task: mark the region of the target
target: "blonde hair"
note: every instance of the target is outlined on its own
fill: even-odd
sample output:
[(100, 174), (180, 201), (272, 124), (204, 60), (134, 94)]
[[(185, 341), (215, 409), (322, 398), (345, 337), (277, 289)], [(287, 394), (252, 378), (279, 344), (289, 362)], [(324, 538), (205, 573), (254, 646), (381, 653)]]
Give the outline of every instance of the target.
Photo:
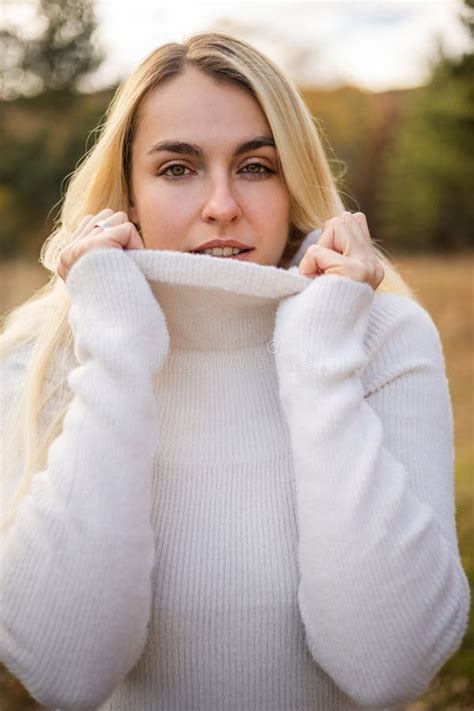
[[(45, 468), (49, 446), (61, 432), (64, 416), (73, 397), (66, 380), (73, 361), (73, 333), (68, 321), (69, 299), (65, 284), (56, 271), (60, 253), (71, 240), (71, 236), (85, 215), (97, 213), (105, 207), (128, 212), (130, 190), (130, 156), (139, 119), (139, 111), (146, 96), (163, 81), (179, 75), (191, 64), (218, 80), (235, 83), (249, 91), (259, 103), (272, 130), (284, 179), (290, 196), (290, 234), (280, 265), (286, 266), (307, 234), (346, 209), (339, 195), (316, 124), (298, 90), (265, 55), (244, 41), (226, 33), (208, 32), (192, 36), (183, 43), (168, 43), (154, 50), (118, 89), (108, 109), (96, 144), (84, 157), (69, 182), (56, 228), (43, 244), (40, 253), (40, 261), (51, 274), (49, 282), (29, 299), (4, 317), (0, 335), (0, 363), (15, 349), (29, 344), (21, 388), (15, 393), (3, 444), (3, 459), (10, 466), (22, 466), (22, 475), (10, 508), (2, 524), (0, 531), (4, 531), (12, 521), (19, 504), (28, 491), (34, 473)], [(378, 246), (373, 246), (384, 267), (385, 277), (377, 290), (414, 296), (409, 287)]]

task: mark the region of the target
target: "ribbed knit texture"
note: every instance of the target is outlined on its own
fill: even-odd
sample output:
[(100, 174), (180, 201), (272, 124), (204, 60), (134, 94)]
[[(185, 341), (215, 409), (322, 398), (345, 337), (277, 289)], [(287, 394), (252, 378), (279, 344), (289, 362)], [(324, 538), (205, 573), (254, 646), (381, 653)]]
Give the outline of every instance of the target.
[[(179, 252), (102, 250), (85, 254), (71, 269), (65, 285), (71, 297), (70, 322), (75, 334), (75, 360), (67, 381), (74, 394), (60, 435), (50, 447), (46, 469), (37, 475), (0, 547), (0, 658), (42, 704), (62, 711), (99, 708), (103, 711), (336, 711), (397, 708), (420, 695), (441, 666), (459, 648), (467, 623), (471, 593), (459, 558), (454, 501), (452, 412), (440, 338), (430, 315), (418, 304), (404, 296), (374, 293), (370, 286), (329, 274), (310, 280), (291, 270)], [(19, 351), (1, 365), (2, 422), (24, 371), (27, 350)], [(18, 483), (19, 465), (3, 461), (1, 515), (7, 511)]]

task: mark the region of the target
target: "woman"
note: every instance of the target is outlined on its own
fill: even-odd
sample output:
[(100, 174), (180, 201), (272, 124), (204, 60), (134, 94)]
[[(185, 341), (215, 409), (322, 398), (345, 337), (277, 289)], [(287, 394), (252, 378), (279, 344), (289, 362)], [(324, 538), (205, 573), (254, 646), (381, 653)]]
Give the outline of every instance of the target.
[[(43, 262), (53, 275), (44, 292), (9, 315), (2, 339), (3, 413), (16, 397), (6, 428), (1, 579), (0, 658), (42, 704), (63, 709), (324, 709), (391, 708), (417, 697), (461, 642), (468, 616), (469, 590), (459, 557), (454, 515), (452, 415), (440, 337), (429, 315), (413, 298), (397, 271), (373, 244), (364, 215), (344, 211), (313, 123), (297, 91), (269, 60), (247, 43), (225, 34), (205, 33), (155, 50), (116, 93), (100, 139), (69, 184), (60, 224), (43, 251)], [(216, 240), (227, 249), (204, 253)], [(230, 257), (229, 247), (246, 250)]]

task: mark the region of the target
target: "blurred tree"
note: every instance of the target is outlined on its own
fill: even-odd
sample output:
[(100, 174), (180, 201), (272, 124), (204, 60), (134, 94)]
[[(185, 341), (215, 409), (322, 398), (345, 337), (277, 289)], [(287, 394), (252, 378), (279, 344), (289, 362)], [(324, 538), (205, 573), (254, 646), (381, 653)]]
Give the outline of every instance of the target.
[[(445, 57), (441, 50), (432, 61), (431, 78), (427, 85), (419, 88), (373, 93), (349, 86), (327, 89), (308, 86), (301, 91), (320, 131), (340, 190), (348, 208), (365, 212), (376, 241), (391, 252), (426, 248), (453, 249), (472, 246), (471, 228), (473, 180), (469, 157), (472, 163), (473, 86), (473, 52), (456, 59)], [(12, 86), (21, 82), (25, 96), (13, 101), (0, 102), (0, 256), (11, 257), (27, 252), (30, 257), (37, 254), (39, 247), (52, 228), (51, 209), (60, 199), (65, 176), (71, 173), (84, 151), (87, 135), (102, 118), (113, 90), (81, 95), (76, 88), (82, 75), (78, 74), (68, 90), (46, 89), (32, 97), (30, 81), (40, 81), (37, 74), (29, 75), (18, 64), (22, 49), (12, 33), (6, 44)], [(473, 35), (472, 11), (474, 0), (464, 0), (468, 16), (463, 20)], [(59, 0), (42, 0), (41, 6), (59, 7)], [(90, 0), (77, 1), (73, 4), (91, 8)], [(54, 32), (43, 30), (42, 39), (54, 37)], [(57, 27), (57, 15), (49, 16)]]
[(78, 80), (98, 67), (105, 57), (94, 40), (96, 25), (93, 0), (37, 0), (35, 4), (37, 25), (41, 30), (33, 37), (26, 36), (23, 30), (17, 27), (6, 27), (0, 31), (0, 39), (3, 48), (1, 69), (2, 77), (1, 87), (2, 98), (11, 99), (22, 96), (31, 96), (47, 92), (73, 92), (77, 87)]
[(66, 177), (71, 174), (86, 149), (91, 148), (97, 137), (95, 129), (100, 123), (112, 95), (111, 89), (88, 95), (70, 96), (67, 102), (62, 94), (60, 104), (56, 91), (51, 102), (51, 91), (38, 97), (4, 103), (0, 115), (0, 149), (2, 157), (0, 164), (0, 258), (16, 257), (22, 254), (34, 259), (38, 253), (40, 245), (52, 230), (55, 208), (59, 208), (59, 202), (66, 183)]
[(366, 214), (369, 224), (373, 229), (373, 236), (378, 238), (378, 226), (374, 212), (374, 202), (386, 148), (390, 144), (393, 134), (397, 129), (399, 116), (403, 113), (407, 97), (412, 93), (416, 93), (419, 89), (391, 90), (374, 93), (355, 86), (346, 85), (330, 90), (324, 90), (307, 87), (302, 89), (302, 96), (311, 113), (321, 139), (340, 193), (347, 208), (352, 211), (362, 211)]
[(79, 93), (80, 80), (98, 67), (104, 56), (94, 37), (96, 26), (93, 0), (28, 0), (16, 9), (33, 11), (36, 15), (19, 26), (18, 16), (16, 25), (8, 24), (8, 11), (2, 21), (4, 27), (0, 31), (3, 51), (1, 61), (2, 78), (0, 90), (3, 99), (0, 114), (0, 151), (2, 158), (0, 166), (0, 256), (11, 257), (27, 252), (33, 255), (53, 226), (50, 217), (51, 209), (60, 201), (62, 181), (73, 169), (84, 152), (87, 135), (100, 121), (110, 95), (108, 91), (85, 95)]
[[(440, 37), (436, 41), (436, 54), (431, 61), (431, 76), (426, 86), (411, 95), (393, 141), (388, 150), (378, 189), (377, 208), (376, 212), (384, 247), (400, 249), (434, 249), (441, 251), (473, 247), (474, 187), (472, 130), (474, 123), (473, 90), (474, 56), (472, 47), (459, 58), (446, 57)], [(474, 0), (464, 0), (464, 13), (459, 18), (467, 28), (472, 41), (474, 34)]]

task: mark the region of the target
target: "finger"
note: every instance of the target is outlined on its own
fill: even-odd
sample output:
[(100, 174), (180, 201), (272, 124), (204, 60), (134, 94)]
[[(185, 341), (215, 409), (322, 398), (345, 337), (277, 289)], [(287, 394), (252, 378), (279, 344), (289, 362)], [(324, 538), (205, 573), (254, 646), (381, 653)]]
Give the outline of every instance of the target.
[(324, 227), (321, 235), (317, 243), (321, 246), (334, 250), (344, 255), (348, 254), (350, 249), (354, 246), (355, 240), (359, 239), (359, 244), (362, 245), (362, 238), (355, 230), (360, 228), (351, 220), (343, 217), (351, 214), (347, 212), (331, 218), (324, 223)]
[(96, 224), (104, 219), (109, 225), (114, 226), (128, 221), (128, 217), (126, 213), (122, 211), (110, 211), (110, 215), (101, 216), (100, 214), (94, 219), (90, 222), (89, 226), (89, 230), (91, 233), (94, 229), (99, 231), (104, 232), (103, 228), (102, 228)]
[(342, 255), (335, 251), (318, 244), (309, 246), (299, 265), (299, 271), (302, 275), (310, 277), (323, 273), (327, 269), (342, 263)]
[(337, 222), (337, 218), (331, 218), (324, 223), (321, 233), (317, 242), (318, 245), (331, 249), (334, 249), (334, 244), (335, 226)]
[[(111, 227), (101, 231), (98, 234), (93, 230), (90, 237), (85, 244), (91, 243), (96, 244), (97, 240), (112, 244), (119, 245), (124, 249), (144, 249), (143, 242), (134, 224), (129, 221), (116, 224)], [(114, 215), (114, 222), (122, 217)]]
[(104, 219), (112, 227), (122, 223), (129, 219), (125, 212), (121, 211), (117, 212), (109, 209), (106, 211), (102, 211), (90, 219), (80, 234), (73, 242), (86, 238), (89, 239), (93, 235), (104, 235), (108, 228), (104, 229), (100, 226), (96, 224)]
[(364, 233), (370, 234), (369, 231), (367, 220), (365, 214), (361, 212), (355, 212), (357, 213), (353, 213), (353, 216), (361, 228)]
[[(87, 248), (90, 242), (91, 235), (99, 237), (110, 230), (94, 226), (101, 219), (107, 219), (107, 222), (112, 225), (121, 223), (127, 216), (125, 212), (116, 212), (109, 208), (107, 208), (94, 215), (88, 215), (84, 217), (80, 224), (81, 229), (62, 250), (58, 262), (58, 274), (59, 272), (59, 265), (63, 263), (67, 272), (77, 258), (82, 255)], [(85, 247), (78, 250), (77, 246), (84, 243)]]
[(314, 276), (318, 270), (327, 275), (337, 276), (350, 279), (357, 281), (366, 281), (366, 270), (363, 264), (357, 260), (346, 257), (332, 250), (318, 245), (314, 245), (309, 248), (305, 256), (308, 260), (300, 262), (300, 272), (305, 276)]
[(67, 275), (74, 264), (85, 254), (100, 249), (110, 248), (121, 249), (124, 247), (121, 243), (123, 236), (119, 234), (112, 239), (96, 236), (92, 238), (80, 240), (73, 244), (70, 249), (65, 250), (61, 253), (57, 271), (59, 272), (59, 266), (61, 265)]
[(89, 214), (83, 217), (76, 231), (79, 233), (82, 232), (82, 231), (93, 217), (93, 215)]
[(341, 216), (341, 220), (348, 228), (353, 236), (352, 244), (358, 244), (361, 248), (365, 249), (370, 239), (370, 233), (368, 232), (368, 228), (364, 230), (355, 215), (348, 211), (344, 211)]
[(116, 211), (111, 208), (103, 208), (100, 212), (95, 215), (95, 219), (104, 219), (107, 217), (109, 217), (115, 213), (115, 212)]
[(366, 251), (366, 244), (362, 237), (355, 232), (354, 227), (355, 223), (352, 221), (352, 227), (345, 221), (341, 215), (330, 219), (327, 223), (317, 244), (321, 246), (335, 251), (344, 256), (349, 256), (353, 258), (362, 258)]
[(124, 249), (129, 250), (144, 249), (145, 247), (144, 241), (142, 237), (138, 231), (136, 226), (133, 222), (129, 221), (120, 226), (125, 229), (128, 236), (128, 242), (124, 245)]
[(115, 212), (110, 208), (105, 208), (95, 215), (86, 215), (82, 220), (78, 227), (74, 237), (72, 241), (76, 241), (83, 238), (87, 234), (90, 232), (90, 229), (93, 224), (101, 219), (105, 219), (111, 216)]
[(370, 246), (372, 250), (376, 246), (377, 240), (373, 238), (370, 233), (366, 218), (363, 213), (356, 213), (358, 222), (362, 229), (365, 236), (366, 236), (367, 242)]
[(90, 227), (96, 222), (102, 219), (108, 219), (113, 215), (115, 211), (113, 209), (109, 208), (105, 208), (100, 211), (94, 215), (93, 215), (89, 221), (88, 226)]
[(113, 242), (97, 238), (86, 240), (77, 240), (67, 248), (60, 253), (56, 269), (57, 274), (65, 281), (70, 270), (80, 257), (90, 251), (102, 248), (116, 248), (120, 249), (121, 247), (117, 242)]
[(370, 232), (365, 214), (361, 212), (357, 212), (353, 214), (353, 217), (361, 231), (362, 236), (364, 240), (372, 246), (373, 246), (373, 241)]

